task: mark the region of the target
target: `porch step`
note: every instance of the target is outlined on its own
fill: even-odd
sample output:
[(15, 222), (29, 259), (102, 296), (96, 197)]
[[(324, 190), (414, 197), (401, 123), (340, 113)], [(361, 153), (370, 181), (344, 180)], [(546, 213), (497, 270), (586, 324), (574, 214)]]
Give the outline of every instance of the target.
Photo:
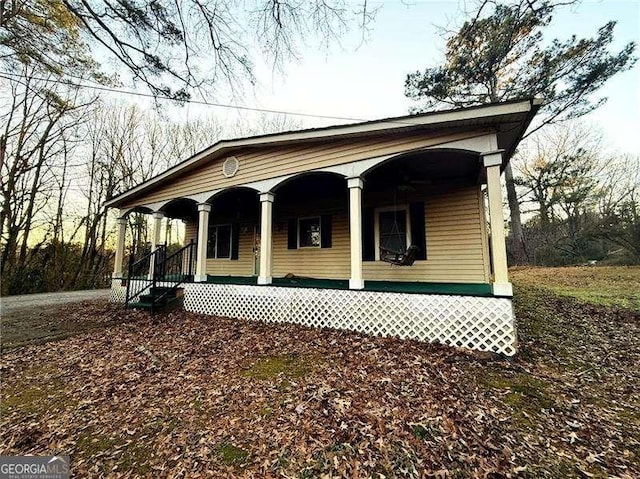
[(143, 301), (140, 301), (136, 302), (130, 302), (128, 306), (135, 309), (141, 309), (150, 310), (154, 308), (154, 304), (151, 302)]
[[(151, 289), (149, 294), (142, 294), (137, 302), (130, 302), (128, 306), (132, 308), (150, 310), (157, 310), (166, 309), (174, 303), (178, 302), (181, 298), (179, 294), (182, 288), (175, 289), (166, 287), (157, 287)], [(166, 296), (160, 297), (160, 296), (166, 293)]]
[(150, 294), (148, 295), (156, 297), (161, 295), (167, 292), (169, 293), (168, 296), (175, 297), (176, 295), (176, 289), (171, 288), (167, 287), (156, 287), (150, 289)]
[(163, 306), (166, 302), (167, 298), (163, 297), (164, 298), (159, 298), (159, 297), (152, 295), (144, 294), (139, 296), (139, 303), (150, 303), (148, 304), (154, 303), (156, 307), (161, 306)]

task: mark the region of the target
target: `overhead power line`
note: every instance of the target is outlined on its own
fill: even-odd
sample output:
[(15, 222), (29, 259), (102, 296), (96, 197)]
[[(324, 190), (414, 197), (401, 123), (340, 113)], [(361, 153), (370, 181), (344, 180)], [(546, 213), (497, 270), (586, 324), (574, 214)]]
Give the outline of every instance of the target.
[[(191, 99), (189, 100), (183, 100), (184, 103), (197, 104), (215, 107), (257, 112), (305, 117), (358, 122), (369, 121), (359, 118), (313, 114), (309, 113), (270, 109), (228, 104), (212, 102)], [(77, 88), (82, 88), (141, 97), (147, 98), (151, 98), (155, 100), (178, 101), (174, 99), (166, 96), (157, 96), (152, 94), (122, 89), (96, 85), (90, 85), (82, 83), (78, 83), (67, 80), (38, 77), (30, 77), (36, 80), (61, 84)], [(0, 71), (0, 75), (6, 76), (12, 78), (22, 78), (22, 75), (4, 71)]]

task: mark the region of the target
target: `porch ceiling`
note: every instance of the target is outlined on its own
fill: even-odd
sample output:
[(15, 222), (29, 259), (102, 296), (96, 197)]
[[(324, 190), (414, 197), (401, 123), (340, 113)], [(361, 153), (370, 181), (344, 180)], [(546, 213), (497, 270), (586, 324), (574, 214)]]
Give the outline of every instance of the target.
[(470, 153), (439, 151), (431, 152), (417, 152), (395, 159), (376, 168), (365, 175), (367, 191), (381, 191), (392, 185), (406, 185), (410, 187), (434, 184), (444, 181), (451, 181), (462, 180), (466, 182), (476, 182), (481, 172), (481, 163), (477, 155)]
[(170, 202), (162, 208), (162, 211), (166, 217), (174, 219), (193, 220), (197, 219), (198, 215), (196, 202), (195, 201), (183, 198), (180, 198)]

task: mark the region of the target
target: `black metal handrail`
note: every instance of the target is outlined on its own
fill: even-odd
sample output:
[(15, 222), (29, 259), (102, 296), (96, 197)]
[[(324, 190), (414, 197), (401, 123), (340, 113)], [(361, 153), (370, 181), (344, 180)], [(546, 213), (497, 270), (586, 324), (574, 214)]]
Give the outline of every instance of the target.
[[(171, 294), (184, 282), (192, 278), (195, 270), (195, 254), (196, 244), (192, 239), (189, 244), (162, 259), (162, 261), (158, 262), (154, 270), (159, 274), (154, 274), (153, 287), (155, 288), (157, 281), (163, 282), (163, 286), (161, 294), (156, 297), (154, 301), (159, 302)], [(166, 286), (168, 282), (171, 286)]]
[[(166, 245), (159, 245), (156, 249), (145, 255), (136, 261), (133, 255), (129, 256), (129, 261), (126, 284), (125, 306), (128, 306), (132, 300), (154, 285), (156, 274), (155, 267), (157, 263), (157, 259), (162, 252), (166, 252)], [(152, 263), (153, 261), (154, 267), (154, 275), (149, 279)]]
[[(125, 301), (127, 307), (132, 300), (140, 297), (145, 291), (149, 290), (153, 299), (151, 306), (152, 312), (157, 304), (161, 304), (166, 297), (174, 292), (183, 283), (193, 277), (195, 271), (196, 251), (196, 244), (192, 239), (190, 243), (167, 256), (167, 245), (160, 245), (153, 251), (136, 261), (132, 255), (129, 259)], [(158, 282), (162, 287), (158, 288)]]

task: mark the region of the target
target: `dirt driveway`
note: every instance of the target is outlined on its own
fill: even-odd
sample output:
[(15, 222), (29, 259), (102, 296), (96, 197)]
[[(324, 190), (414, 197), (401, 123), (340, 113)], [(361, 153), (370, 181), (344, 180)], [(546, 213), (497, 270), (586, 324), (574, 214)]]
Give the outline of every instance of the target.
[[(103, 326), (121, 321), (122, 307), (116, 307), (107, 303), (110, 289), (78, 291), (12, 296), (0, 298), (0, 345), (3, 349), (67, 337), (78, 332)], [(105, 311), (111, 311), (110, 315), (105, 315)], [(73, 315), (67, 314), (73, 311)]]
[(13, 313), (18, 310), (27, 309), (31, 308), (36, 309), (43, 306), (56, 305), (94, 299), (108, 299), (110, 290), (108, 289), (102, 289), (98, 290), (89, 290), (35, 294), (8, 296), (0, 298), (0, 311), (2, 315)]

